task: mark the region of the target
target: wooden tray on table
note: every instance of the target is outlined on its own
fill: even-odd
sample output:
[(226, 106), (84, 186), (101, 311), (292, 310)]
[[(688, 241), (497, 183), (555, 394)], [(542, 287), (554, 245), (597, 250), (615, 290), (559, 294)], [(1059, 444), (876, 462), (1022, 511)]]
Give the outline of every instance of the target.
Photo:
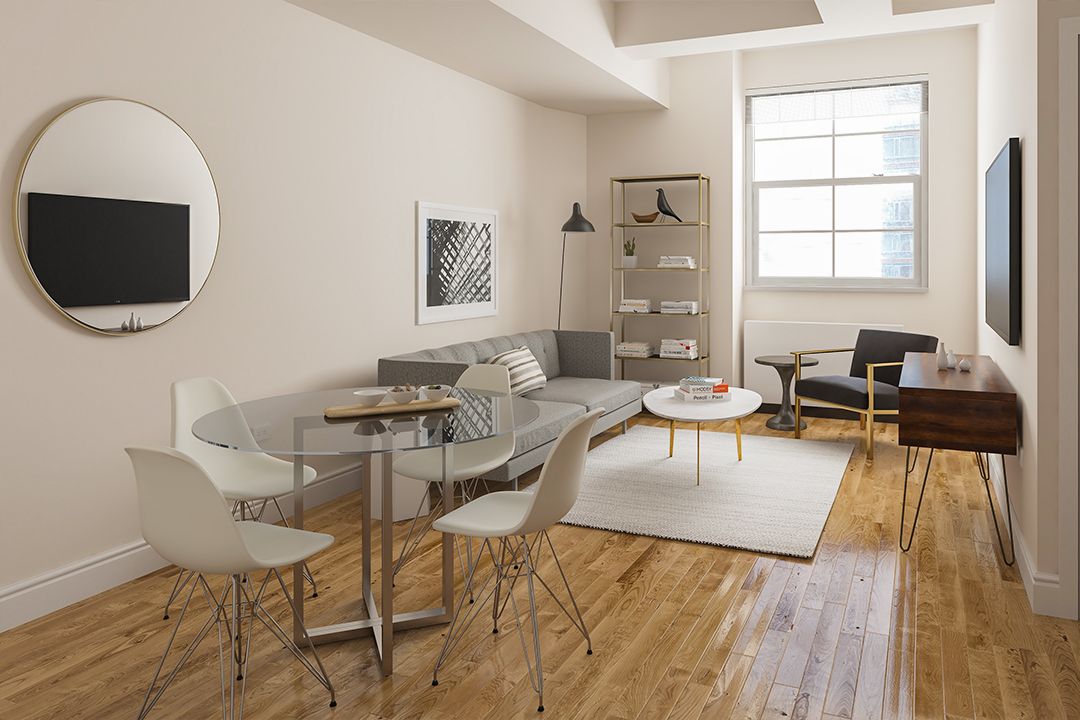
[(438, 401), (422, 400), (417, 400), (407, 403), (390, 403), (384, 402), (375, 406), (349, 405), (328, 407), (324, 409), (324, 416), (331, 419), (341, 419), (380, 416), (408, 413), (412, 414), (432, 412), (452, 409), (460, 406), (461, 402), (456, 398), (448, 397)]

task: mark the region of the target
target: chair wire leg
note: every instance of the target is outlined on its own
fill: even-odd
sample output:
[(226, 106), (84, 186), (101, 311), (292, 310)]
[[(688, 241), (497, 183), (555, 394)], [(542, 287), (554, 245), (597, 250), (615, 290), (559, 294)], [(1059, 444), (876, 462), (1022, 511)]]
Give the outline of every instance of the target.
[[(210, 617), (196, 634), (161, 685), (155, 690), (155, 685), (160, 677), (167, 656), (173, 645), (179, 628), (182, 623), (194, 591), (198, 583), (194, 581), (189, 589), (177, 620), (165, 649), (158, 664), (144, 698), (143, 704), (138, 716), (138, 720), (143, 720), (157, 703), (190, 657), (209, 631), (212, 625), (216, 625), (220, 618), (220, 613), (216, 612)], [(219, 602), (218, 609), (222, 606)]]
[[(312, 572), (305, 560), (302, 564), (302, 571), (306, 581), (312, 586), (312, 598), (318, 598), (318, 588)], [(263, 508), (264, 510), (268, 502), (272, 501), (282, 521), (284, 527), (288, 528), (290, 525), (279, 503), (278, 499), (276, 497), (264, 502)], [(262, 513), (261, 509), (259, 516), (261, 518)]]
[[(479, 610), (494, 593), (494, 587), (483, 595), (493, 577), (496, 581), (495, 588), (498, 584), (497, 568), (495, 573), (485, 581), (479, 592), (483, 597), (483, 601), (468, 612), (463, 612), (465, 605), (465, 600), (473, 590), (478, 562), (471, 567), (467, 576), (464, 590), (458, 599), (453, 617), (446, 633), (443, 645), (434, 665), (432, 685), (438, 686), (438, 672), (448, 656), (463, 636), (473, 621), (479, 614)], [(487, 547), (494, 560), (494, 554), (490, 547), (490, 540), (485, 538), (482, 547)]]
[(1012, 525), (1011, 504), (1009, 500), (1009, 492), (1006, 466), (1004, 456), (1001, 456), (1003, 480), (1005, 495), (1004, 507), (1007, 518), (1011, 559), (1006, 558), (1005, 549), (996, 514), (995, 515), (993, 500), (989, 485), (991, 477), (989, 459), (989, 453), (986, 454), (985, 463), (981, 453), (976, 452), (975, 455), (980, 476), (984, 483), (987, 495), (990, 511), (1003, 561), (1009, 567), (1013, 566), (1016, 559)]
[(587, 655), (593, 655), (590, 635), (580, 610), (558, 557), (547, 530), (542, 530), (541, 535), (543, 540), (546, 540), (555, 564), (559, 572), (576, 616), (576, 620), (539, 575), (537, 577), (555, 601), (572, 622), (583, 635), (587, 642)]
[[(522, 543), (524, 547), (524, 556), (523, 561), (525, 566), (530, 608), (530, 615), (533, 634), (534, 648), (534, 656), (536, 667), (536, 688), (539, 697), (538, 712), (544, 712), (543, 697), (543, 675), (541, 641), (537, 613), (534, 582), (535, 568), (532, 561), (531, 550), (526, 537), (522, 535)], [(524, 633), (521, 637), (524, 644)], [(526, 657), (528, 660), (528, 654), (526, 650)]]
[(908, 478), (918, 462), (918, 456), (920, 448), (916, 448), (916, 456), (914, 461), (910, 460), (910, 446), (908, 446), (905, 462), (905, 471), (903, 497), (901, 511), (900, 536), (899, 541), (902, 552), (908, 552), (912, 544), (923, 499), (934, 454), (934, 448), (930, 449), (924, 473), (924, 477), (911, 529), (906, 546), (904, 542), (904, 534), (903, 530), (905, 521)]
[[(304, 663), (320, 683), (329, 691), (331, 698), (329, 707), (337, 707), (336, 694), (332, 683), (305, 625), (301, 619), (300, 625), (303, 637), (306, 642), (318, 668), (319, 673), (315, 673), (313, 668), (300, 651), (298, 646), (290, 640), (286, 645), (299, 658), (305, 661)], [(275, 568), (270, 571), (275, 576), (287, 602), (295, 617), (300, 618), (294, 601), (288, 590), (279, 570)], [(288, 639), (284, 632), (279, 639)], [(264, 615), (271, 617), (264, 611)]]
[(187, 584), (194, 576), (193, 572), (180, 568), (176, 581), (170, 594), (166, 601), (164, 609), (163, 620), (167, 620), (170, 618), (169, 611), (171, 605), (179, 596), (183, 591)]

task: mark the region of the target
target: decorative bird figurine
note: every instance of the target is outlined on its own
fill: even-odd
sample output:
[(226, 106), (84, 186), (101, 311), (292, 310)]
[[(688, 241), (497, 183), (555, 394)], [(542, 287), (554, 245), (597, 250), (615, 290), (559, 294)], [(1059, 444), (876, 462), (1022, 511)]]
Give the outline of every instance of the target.
[(673, 211), (668, 202), (663, 189), (661, 188), (657, 188), (658, 197), (657, 200), (657, 206), (660, 213), (665, 216), (669, 216), (673, 218), (678, 222), (682, 222), (681, 218)]

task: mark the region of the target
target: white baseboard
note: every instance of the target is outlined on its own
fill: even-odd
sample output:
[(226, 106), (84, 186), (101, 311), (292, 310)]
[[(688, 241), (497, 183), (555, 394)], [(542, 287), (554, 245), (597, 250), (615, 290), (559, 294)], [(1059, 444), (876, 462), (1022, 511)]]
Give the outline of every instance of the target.
[[(28, 579), (0, 588), (0, 632), (7, 630), (157, 570), (168, 564), (141, 539)], [(315, 507), (359, 489), (358, 463), (329, 472), (309, 486), (305, 493), (306, 507)], [(290, 494), (279, 500), (287, 515), (291, 513), (292, 503)], [(274, 514), (271, 506), (268, 518)]]
[[(1013, 540), (1016, 556), (1016, 561), (1033, 613), (1077, 620), (1077, 609), (1074, 600), (1062, 585), (1059, 574), (1039, 570), (1032, 556), (1018, 523), (1013, 525)], [(991, 481), (997, 506), (1004, 509), (1001, 500), (1005, 495), (1002, 480), (1001, 461), (998, 457), (990, 456)], [(1007, 522), (1004, 517), (998, 520), (1004, 524), (1002, 531), (1007, 531)]]

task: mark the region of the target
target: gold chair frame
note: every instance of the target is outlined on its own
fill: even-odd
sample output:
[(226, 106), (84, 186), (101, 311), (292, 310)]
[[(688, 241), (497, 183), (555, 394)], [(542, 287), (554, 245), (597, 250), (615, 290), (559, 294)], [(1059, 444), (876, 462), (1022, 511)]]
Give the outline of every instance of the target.
[[(867, 408), (859, 408), (807, 397), (815, 402), (849, 411), (859, 415), (860, 427), (864, 432), (864, 444), (867, 461), (872, 462), (874, 457), (873, 434), (874, 416), (899, 415), (899, 409), (889, 410), (875, 409), (874, 384), (874, 374), (877, 367), (903, 366), (903, 361), (895, 362), (866, 363), (868, 402)], [(795, 388), (801, 376), (802, 356), (846, 352), (855, 352), (855, 347), (843, 348), (822, 349), (790, 352), (795, 358)], [(798, 440), (801, 436), (801, 398), (796, 388), (795, 397), (795, 436)]]

